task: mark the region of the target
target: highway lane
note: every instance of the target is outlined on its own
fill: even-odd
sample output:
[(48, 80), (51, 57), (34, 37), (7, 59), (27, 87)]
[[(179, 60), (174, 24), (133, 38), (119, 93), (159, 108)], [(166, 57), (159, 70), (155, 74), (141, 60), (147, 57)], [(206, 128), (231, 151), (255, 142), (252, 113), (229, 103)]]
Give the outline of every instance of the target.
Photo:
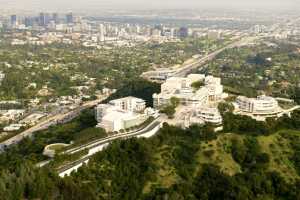
[(171, 76), (178, 77), (184, 77), (191, 71), (198, 68), (199, 67), (209, 61), (213, 59), (219, 54), (225, 50), (228, 49), (232, 48), (237, 47), (245, 43), (247, 43), (251, 42), (255, 39), (256, 39), (255, 37), (251, 38), (249, 37), (245, 37), (247, 38), (240, 38), (236, 41), (220, 49), (215, 51), (204, 57), (203, 57), (196, 61), (180, 68), (179, 68), (177, 72), (176, 72)]
[(77, 116), (84, 110), (91, 107), (95, 106), (107, 98), (109, 96), (105, 96), (101, 98), (93, 101), (87, 102), (74, 110), (70, 111), (66, 113), (59, 114), (52, 116), (51, 116), (40, 122), (34, 126), (7, 140), (1, 143), (0, 142), (0, 146), (7, 147), (18, 143), (25, 138), (28, 137), (32, 136), (33, 133), (42, 130), (46, 129), (51, 126), (57, 124), (66, 120), (66, 119), (73, 118)]

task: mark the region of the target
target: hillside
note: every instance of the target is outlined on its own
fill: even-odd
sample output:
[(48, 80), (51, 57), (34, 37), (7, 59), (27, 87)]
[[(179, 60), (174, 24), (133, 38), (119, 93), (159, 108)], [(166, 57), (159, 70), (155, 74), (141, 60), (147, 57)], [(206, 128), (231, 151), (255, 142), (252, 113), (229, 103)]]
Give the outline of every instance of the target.
[[(290, 118), (285, 116), (277, 120), (269, 119), (265, 122), (259, 122), (246, 117), (224, 113), (224, 132), (216, 133), (212, 127), (208, 125), (203, 127), (192, 126), (186, 130), (165, 124), (156, 136), (149, 139), (132, 139), (113, 142), (107, 149), (96, 154), (90, 161), (88, 165), (81, 168), (69, 177), (61, 179), (49, 168), (36, 169), (28, 162), (21, 162), (17, 159), (10, 163), (10, 167), (2, 169), (0, 176), (1, 181), (0, 188), (0, 194), (8, 199), (20, 199), (24, 198), (33, 199), (39, 198), (44, 199), (108, 199), (117, 200), (122, 199), (126, 200), (137, 199), (145, 200), (184, 199), (206, 199), (211, 200), (220, 199), (238, 199), (242, 200), (271, 199), (300, 199), (300, 111), (295, 111)], [(5, 158), (4, 153), (0, 160)]]

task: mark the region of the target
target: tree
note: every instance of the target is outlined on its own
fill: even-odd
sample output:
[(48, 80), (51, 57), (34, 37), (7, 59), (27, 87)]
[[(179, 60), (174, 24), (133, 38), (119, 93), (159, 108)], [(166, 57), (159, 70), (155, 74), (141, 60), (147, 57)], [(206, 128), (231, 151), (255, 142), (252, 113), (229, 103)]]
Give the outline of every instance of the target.
[(234, 106), (231, 104), (222, 102), (218, 104), (218, 109), (221, 115), (223, 116), (226, 112), (231, 112), (231, 114), (234, 110)]
[(176, 108), (177, 107), (178, 107), (180, 103), (180, 99), (179, 99), (176, 97), (172, 97), (170, 100), (172, 106)]
[(164, 107), (159, 111), (162, 113), (166, 114), (170, 119), (174, 117), (174, 115), (176, 112), (175, 107), (171, 105), (169, 105)]
[(196, 90), (197, 90), (204, 86), (205, 85), (203, 81), (197, 81), (195, 82), (194, 82), (190, 85)]

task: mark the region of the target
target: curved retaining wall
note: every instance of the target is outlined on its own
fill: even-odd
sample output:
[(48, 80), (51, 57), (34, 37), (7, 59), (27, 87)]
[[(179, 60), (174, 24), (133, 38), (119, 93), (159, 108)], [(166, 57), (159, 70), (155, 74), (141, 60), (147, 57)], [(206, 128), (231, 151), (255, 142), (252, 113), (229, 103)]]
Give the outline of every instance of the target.
[[(87, 164), (89, 161), (89, 159), (86, 160), (66, 170), (59, 173), (59, 176), (62, 177), (68, 176), (74, 171), (76, 172), (83, 164)], [(135, 137), (139, 138), (149, 138), (153, 136), (158, 132), (161, 127), (161, 124), (158, 125), (150, 131), (147, 132), (137, 136)], [(105, 149), (109, 144), (109, 142), (107, 143), (105, 143), (90, 149), (88, 153), (88, 156), (90, 156)]]

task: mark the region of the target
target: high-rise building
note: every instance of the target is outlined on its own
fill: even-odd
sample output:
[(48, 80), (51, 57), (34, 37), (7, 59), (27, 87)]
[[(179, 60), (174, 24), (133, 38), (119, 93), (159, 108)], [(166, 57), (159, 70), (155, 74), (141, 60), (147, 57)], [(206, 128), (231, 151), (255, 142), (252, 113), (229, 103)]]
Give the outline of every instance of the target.
[(39, 18), (38, 22), (39, 20), (39, 25), (42, 26), (47, 26), (51, 20), (51, 18), (49, 14), (50, 13), (40, 13)]
[(99, 30), (98, 41), (103, 42), (105, 41), (105, 28), (103, 24), (100, 24), (99, 26)]
[(26, 27), (34, 26), (33, 25), (35, 21), (35, 18), (29, 17), (25, 17), (24, 23)]
[(71, 12), (67, 14), (66, 17), (66, 22), (69, 24), (73, 23), (74, 21), (73, 17), (73, 13)]
[(188, 32), (189, 34), (188, 28), (185, 27), (181, 27), (178, 32), (178, 37), (183, 38), (189, 37), (188, 36)]
[(52, 19), (56, 24), (59, 23), (59, 18), (57, 13), (53, 13), (52, 15)]
[(49, 13), (45, 13), (45, 24), (46, 26), (50, 23), (51, 19), (51, 17)]
[(41, 26), (45, 26), (46, 24), (46, 18), (44, 13), (40, 13), (39, 18), (39, 25)]
[(10, 22), (12, 26), (16, 26), (17, 24), (17, 16), (15, 15), (11, 15)]

